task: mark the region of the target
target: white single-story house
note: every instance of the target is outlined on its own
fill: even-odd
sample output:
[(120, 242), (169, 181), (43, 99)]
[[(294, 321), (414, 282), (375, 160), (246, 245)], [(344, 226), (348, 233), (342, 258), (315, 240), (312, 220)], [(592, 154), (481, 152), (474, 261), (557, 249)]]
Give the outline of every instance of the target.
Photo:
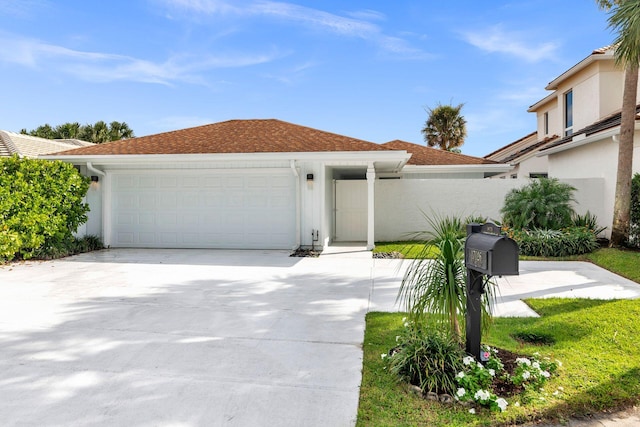
[(71, 162), (93, 181), (87, 199), (91, 210), (85, 233), (101, 236), (106, 246), (115, 247), (285, 249), (315, 246), (324, 247), (333, 242), (361, 241), (373, 248), (377, 230), (394, 218), (375, 217), (388, 203), (375, 190), (379, 184), (393, 180), (400, 183), (444, 179), (481, 179), (509, 171), (511, 166), (484, 159), (444, 151), (401, 141), (378, 144), (272, 119), (262, 120), (233, 120), (197, 127), (80, 148), (43, 157)]
[(0, 130), (0, 157), (9, 157), (15, 155), (21, 157), (34, 158), (43, 155), (69, 150), (80, 147), (95, 145), (90, 142), (74, 139), (47, 139), (8, 131)]

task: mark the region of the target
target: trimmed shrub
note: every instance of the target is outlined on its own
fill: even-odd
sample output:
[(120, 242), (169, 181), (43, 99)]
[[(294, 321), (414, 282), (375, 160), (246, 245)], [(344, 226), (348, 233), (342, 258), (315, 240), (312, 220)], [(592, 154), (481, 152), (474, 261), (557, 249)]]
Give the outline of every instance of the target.
[(505, 202), (501, 212), (503, 216), (503, 224), (513, 229), (536, 229), (559, 230), (571, 225), (571, 219), (574, 212), (570, 203), (574, 201), (573, 194), (575, 188), (556, 179), (549, 179), (543, 178), (533, 180), (527, 185), (521, 188), (511, 190), (505, 198)]
[(521, 255), (549, 257), (559, 257), (582, 254), (591, 252), (599, 247), (596, 237), (593, 231), (585, 227), (571, 227), (561, 230), (510, 230), (509, 234), (518, 244)]
[(33, 159), (22, 159), (15, 157), (0, 159), (0, 260), (11, 260), (15, 258), (30, 259), (40, 252), (51, 253), (64, 252), (74, 239), (72, 235), (87, 219), (88, 205), (82, 201), (89, 187), (89, 180), (81, 176), (72, 165), (64, 162)]
[(391, 351), (390, 366), (390, 371), (398, 375), (406, 381), (420, 387), (423, 392), (433, 392), (439, 394), (445, 393), (453, 395), (457, 387), (456, 374), (463, 369), (462, 361), (465, 354), (456, 339), (449, 334), (445, 330), (425, 327), (415, 323), (405, 321), (403, 332), (396, 338), (398, 346)]
[(632, 181), (631, 194), (630, 224), (629, 245), (631, 246), (640, 248), (640, 174), (636, 173), (633, 177)]

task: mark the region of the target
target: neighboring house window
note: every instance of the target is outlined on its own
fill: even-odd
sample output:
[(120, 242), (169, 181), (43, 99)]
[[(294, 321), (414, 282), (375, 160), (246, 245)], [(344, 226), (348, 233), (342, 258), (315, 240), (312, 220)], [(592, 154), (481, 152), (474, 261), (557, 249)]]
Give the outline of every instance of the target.
[(530, 173), (529, 176), (531, 178), (548, 178), (548, 173)]
[(544, 134), (545, 136), (549, 134), (549, 113), (547, 112), (545, 112), (543, 118)]
[(564, 135), (568, 136), (572, 135), (573, 129), (572, 130), (573, 124), (573, 100), (572, 89), (564, 94), (564, 116), (565, 128)]

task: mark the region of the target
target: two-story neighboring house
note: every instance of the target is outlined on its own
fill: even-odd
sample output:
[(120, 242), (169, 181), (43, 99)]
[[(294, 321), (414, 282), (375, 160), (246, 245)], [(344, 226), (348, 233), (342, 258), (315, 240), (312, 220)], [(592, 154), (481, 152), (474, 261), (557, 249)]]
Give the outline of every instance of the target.
[[(610, 227), (612, 222), (617, 169), (618, 139), (620, 128), (620, 115), (624, 85), (624, 70), (616, 65), (614, 55), (615, 49), (612, 45), (597, 50), (550, 82), (545, 89), (553, 92), (530, 107), (527, 111), (537, 114), (537, 131), (520, 140), (519, 153), (511, 153), (511, 158), (498, 159), (498, 155), (514, 151), (509, 147), (518, 146), (518, 140), (485, 157), (492, 160), (499, 160), (516, 166), (509, 176), (520, 178), (543, 176), (562, 179), (597, 178), (602, 182), (601, 188), (594, 190), (594, 196), (602, 200), (604, 216), (599, 218), (601, 225)], [(634, 172), (640, 172), (640, 123), (636, 122), (634, 158)]]

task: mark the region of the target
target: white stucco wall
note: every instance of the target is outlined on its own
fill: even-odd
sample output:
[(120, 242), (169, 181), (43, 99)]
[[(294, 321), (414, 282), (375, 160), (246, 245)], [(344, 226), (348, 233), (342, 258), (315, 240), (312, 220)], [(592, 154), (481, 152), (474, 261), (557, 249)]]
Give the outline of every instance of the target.
[[(322, 209), (325, 187), (324, 169), (319, 162), (298, 162), (301, 213), (300, 211), (300, 244), (303, 246), (312, 246), (312, 243), (316, 246), (322, 247), (323, 241), (329, 229), (323, 225), (323, 211)], [(314, 243), (312, 241), (312, 230), (318, 230), (318, 241)], [(307, 174), (314, 174), (313, 180), (307, 180)]]
[[(376, 209), (375, 226), (375, 241), (390, 241), (410, 239), (416, 232), (428, 230), (428, 224), (423, 215), (453, 215), (461, 217), (474, 216), (482, 216), (499, 221), (501, 217), (500, 211), (506, 195), (511, 189), (521, 187), (529, 183), (529, 179), (437, 180), (382, 180), (376, 181), (375, 205)], [(600, 218), (603, 214), (602, 205), (603, 184), (601, 179), (585, 179), (563, 180), (578, 189), (575, 195), (577, 200), (576, 211), (581, 214), (588, 210)]]

